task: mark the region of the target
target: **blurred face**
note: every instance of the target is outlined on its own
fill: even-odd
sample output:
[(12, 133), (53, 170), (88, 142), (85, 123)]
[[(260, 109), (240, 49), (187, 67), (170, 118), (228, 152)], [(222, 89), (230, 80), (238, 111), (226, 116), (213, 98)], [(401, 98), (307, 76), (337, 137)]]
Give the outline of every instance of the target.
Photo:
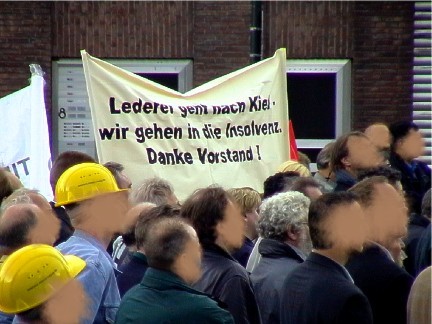
[(202, 250), (196, 233), (194, 229), (189, 226), (189, 230), (191, 238), (186, 244), (183, 253), (179, 257), (175, 265), (175, 271), (187, 284), (192, 284), (199, 280), (201, 276), (202, 272), (201, 268)]
[(364, 137), (353, 136), (348, 139), (347, 145), (348, 149), (348, 156), (342, 160), (347, 170), (351, 170), (356, 173), (359, 170), (376, 167), (384, 162), (382, 155), (380, 155), (376, 147), (368, 138)]
[(386, 246), (388, 242), (395, 238), (399, 238), (405, 236), (407, 232), (408, 214), (408, 210), (405, 203), (405, 199), (401, 195), (395, 188), (388, 184), (376, 184), (374, 190), (374, 199), (371, 204), (365, 208), (365, 212), (369, 226), (370, 239), (383, 245)]
[(120, 192), (112, 193), (98, 196), (88, 201), (87, 208), (89, 208), (92, 215), (97, 216), (91, 220), (96, 221), (98, 227), (103, 226), (106, 230), (106, 232), (115, 233), (121, 233), (124, 228), (125, 222), (125, 217), (130, 208), (128, 197), (128, 191), (124, 191)]
[(389, 130), (387, 126), (383, 125), (374, 125), (370, 127), (365, 131), (365, 134), (378, 149), (379, 150), (389, 149), (391, 142), (391, 135)]
[(360, 252), (363, 250), (363, 246), (366, 240), (366, 232), (364, 212), (360, 205), (356, 202), (349, 204), (344, 204), (336, 207), (332, 212), (323, 225), (326, 226), (326, 231), (328, 234), (328, 238), (332, 244), (332, 247), (340, 249), (349, 254), (353, 252)]
[(44, 317), (47, 323), (53, 323), (76, 324), (81, 322), (80, 319), (85, 318), (87, 313), (87, 309), (88, 301), (84, 290), (81, 284), (78, 280), (75, 279), (71, 281), (45, 303), (44, 312)]
[(244, 218), (236, 204), (229, 201), (225, 210), (224, 217), (216, 226), (216, 232), (217, 236), (216, 243), (223, 248), (230, 252), (234, 251), (235, 249), (239, 249), (243, 245), (245, 225), (245, 221)]
[(404, 160), (409, 161), (418, 157), (425, 153), (425, 142), (421, 133), (412, 129), (411, 129), (407, 135), (403, 138), (398, 140), (396, 144), (396, 151)]
[(29, 194), (30, 197), (35, 205), (34, 211), (37, 217), (37, 222), (35, 226), (30, 230), (29, 235), (29, 239), (31, 243), (47, 244), (52, 246), (59, 236), (60, 228), (60, 221), (55, 215), (51, 207), (46, 199), (42, 196), (38, 194)]
[(322, 194), (321, 190), (319, 188), (311, 186), (307, 187), (306, 186), (305, 192), (306, 196), (312, 201), (314, 201), (319, 198)]

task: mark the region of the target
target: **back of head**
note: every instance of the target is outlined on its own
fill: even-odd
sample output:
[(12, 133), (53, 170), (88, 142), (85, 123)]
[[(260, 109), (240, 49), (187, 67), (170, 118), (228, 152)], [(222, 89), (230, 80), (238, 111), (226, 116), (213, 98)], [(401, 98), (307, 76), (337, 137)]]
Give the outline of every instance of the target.
[(291, 160), (288, 160), (283, 163), (277, 168), (277, 172), (296, 172), (301, 176), (306, 177), (311, 176), (311, 174), (308, 168), (303, 164), (299, 162)]
[(88, 155), (84, 153), (76, 151), (67, 151), (58, 155), (58, 156), (54, 161), (52, 167), (50, 171), (50, 183), (54, 193), (56, 184), (61, 175), (68, 169), (73, 166), (77, 164), (84, 163), (96, 163), (95, 159)]
[(217, 224), (224, 219), (225, 210), (232, 199), (228, 193), (223, 189), (219, 187), (210, 187), (196, 190), (184, 203), (181, 208), (181, 217), (188, 219), (196, 231), (201, 244), (205, 245), (210, 244), (215, 244), (216, 236), (215, 228)]
[(95, 163), (82, 163), (73, 166), (66, 170), (60, 177), (57, 182), (55, 193), (56, 206), (62, 206), (69, 205), (91, 199), (99, 195), (123, 191), (126, 189), (119, 189), (116, 180), (110, 171), (102, 165)]
[(357, 131), (353, 131), (338, 137), (334, 143), (331, 153), (330, 162), (330, 166), (333, 171), (341, 170), (345, 168), (342, 160), (349, 155), (348, 145), (348, 140), (352, 137), (364, 138), (368, 139), (364, 133)]
[(175, 207), (170, 205), (164, 204), (166, 205), (157, 206), (147, 209), (142, 210), (138, 217), (135, 227), (135, 237), (138, 250), (142, 250), (146, 244), (145, 244), (148, 234), (148, 230), (152, 223), (156, 222), (161, 219), (174, 218), (179, 217), (180, 213), (179, 207)]
[(260, 217), (258, 221), (258, 231), (263, 238), (272, 239), (284, 242), (286, 238), (288, 226), (299, 227), (303, 223), (307, 221), (307, 217), (310, 200), (301, 193), (292, 191), (276, 194), (264, 200), (260, 208)]
[(247, 213), (251, 212), (259, 206), (261, 202), (261, 197), (259, 193), (255, 190), (251, 188), (247, 187), (240, 188), (233, 188), (226, 191), (232, 196), (234, 200), (240, 208), (243, 215)]
[(0, 302), (0, 311), (12, 314), (22, 313), (39, 306), (44, 303), (82, 271), (87, 263), (81, 259), (73, 255), (64, 256), (56, 249), (47, 245), (30, 245), (18, 250), (6, 258), (5, 262), (0, 267)]
[(348, 190), (356, 195), (357, 195), (359, 203), (364, 207), (370, 206), (373, 201), (375, 196), (374, 194), (376, 186), (380, 184), (389, 184), (388, 180), (383, 176), (371, 176), (373, 177), (366, 178), (359, 182)]
[[(320, 186), (316, 180), (311, 177), (301, 177), (297, 179), (296, 179), (290, 188), (290, 191), (296, 191), (301, 193), (310, 199), (313, 200), (318, 196), (322, 195), (320, 188)], [(317, 193), (314, 192), (316, 191)]]
[(316, 161), (317, 167), (318, 170), (327, 169), (329, 166), (330, 162), (331, 154), (334, 144), (334, 142), (333, 142), (324, 146), (324, 148), (318, 153)]
[(418, 131), (419, 129), (417, 125), (414, 122), (410, 121), (402, 121), (391, 124), (389, 128), (392, 136), (392, 149), (394, 149), (394, 146), (397, 141), (407, 136), (410, 131), (411, 130)]
[(161, 270), (172, 271), (174, 263), (179, 256), (185, 249), (186, 244), (191, 238), (191, 232), (192, 228), (183, 220), (179, 218), (162, 218), (151, 223), (148, 229), (147, 236), (144, 247), (148, 263), (150, 267), (156, 268)]
[(267, 178), (264, 183), (264, 187), (263, 200), (275, 194), (289, 190), (294, 181), (300, 177), (300, 175), (298, 172), (294, 172), (279, 172)]
[(395, 187), (399, 185), (398, 184), (401, 180), (401, 172), (389, 166), (385, 165), (374, 168), (372, 168), (360, 171), (358, 175), (358, 179), (359, 181), (376, 176), (380, 176), (385, 177), (390, 184)]
[(332, 243), (328, 240), (328, 234), (332, 229), (324, 225), (332, 215), (332, 212), (338, 207), (355, 203), (357, 199), (356, 195), (350, 192), (336, 192), (334, 193), (326, 193), (316, 200), (312, 202), (309, 209), (308, 220), (309, 227), (313, 248), (318, 249), (329, 249), (333, 247)]
[(298, 162), (303, 165), (309, 170), (310, 170), (310, 165), (311, 161), (310, 159), (305, 153), (298, 151)]
[(133, 189), (131, 195), (130, 199), (133, 204), (136, 204), (142, 202), (149, 202), (153, 203), (157, 205), (161, 205), (171, 203), (173, 198), (174, 194), (173, 188), (169, 182), (163, 179), (155, 177), (146, 180), (140, 185), (135, 189)]

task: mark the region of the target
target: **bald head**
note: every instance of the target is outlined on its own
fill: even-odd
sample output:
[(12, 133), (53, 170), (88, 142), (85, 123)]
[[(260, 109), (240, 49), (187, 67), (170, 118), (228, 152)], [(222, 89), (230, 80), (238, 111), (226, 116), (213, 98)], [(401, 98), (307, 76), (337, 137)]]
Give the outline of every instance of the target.
[(373, 124), (366, 128), (364, 133), (370, 140), (379, 150), (388, 149), (390, 148), (391, 140), (391, 135), (388, 127), (384, 124), (380, 123), (375, 123), (377, 124)]

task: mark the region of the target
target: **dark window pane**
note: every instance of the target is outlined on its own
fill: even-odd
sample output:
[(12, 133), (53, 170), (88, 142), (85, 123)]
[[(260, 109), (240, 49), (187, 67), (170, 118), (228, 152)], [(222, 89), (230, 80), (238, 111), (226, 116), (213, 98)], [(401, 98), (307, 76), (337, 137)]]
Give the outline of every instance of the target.
[(140, 76), (148, 79), (155, 82), (172, 89), (176, 91), (178, 91), (178, 74), (174, 73), (134, 73)]
[(293, 73), (289, 72), (287, 76), (288, 90), (289, 116), (292, 121), (296, 138), (303, 139), (327, 139), (335, 137), (336, 107), (336, 73)]
[(311, 163), (316, 163), (316, 159), (318, 154), (321, 150), (321, 148), (298, 148), (298, 152), (299, 151), (307, 155), (311, 161)]

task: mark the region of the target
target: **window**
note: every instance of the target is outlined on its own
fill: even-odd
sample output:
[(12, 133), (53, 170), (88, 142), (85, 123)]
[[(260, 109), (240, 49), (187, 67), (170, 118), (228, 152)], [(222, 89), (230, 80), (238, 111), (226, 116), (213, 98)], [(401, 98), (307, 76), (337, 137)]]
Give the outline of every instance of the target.
[[(52, 135), (53, 141), (54, 157), (65, 151), (70, 150), (80, 151), (88, 154), (96, 158), (96, 149), (90, 110), (82, 62), (80, 59), (65, 59), (53, 62), (53, 128)], [(192, 60), (106, 60), (119, 67), (156, 82), (175, 90), (184, 93), (192, 88)]]
[[(313, 162), (322, 148), (337, 137), (351, 130), (351, 62), (347, 60), (320, 60), (287, 60), (287, 76), (289, 112), (289, 117), (292, 121), (298, 149), (308, 155)], [(311, 167), (312, 171), (316, 170), (315, 162)]]

